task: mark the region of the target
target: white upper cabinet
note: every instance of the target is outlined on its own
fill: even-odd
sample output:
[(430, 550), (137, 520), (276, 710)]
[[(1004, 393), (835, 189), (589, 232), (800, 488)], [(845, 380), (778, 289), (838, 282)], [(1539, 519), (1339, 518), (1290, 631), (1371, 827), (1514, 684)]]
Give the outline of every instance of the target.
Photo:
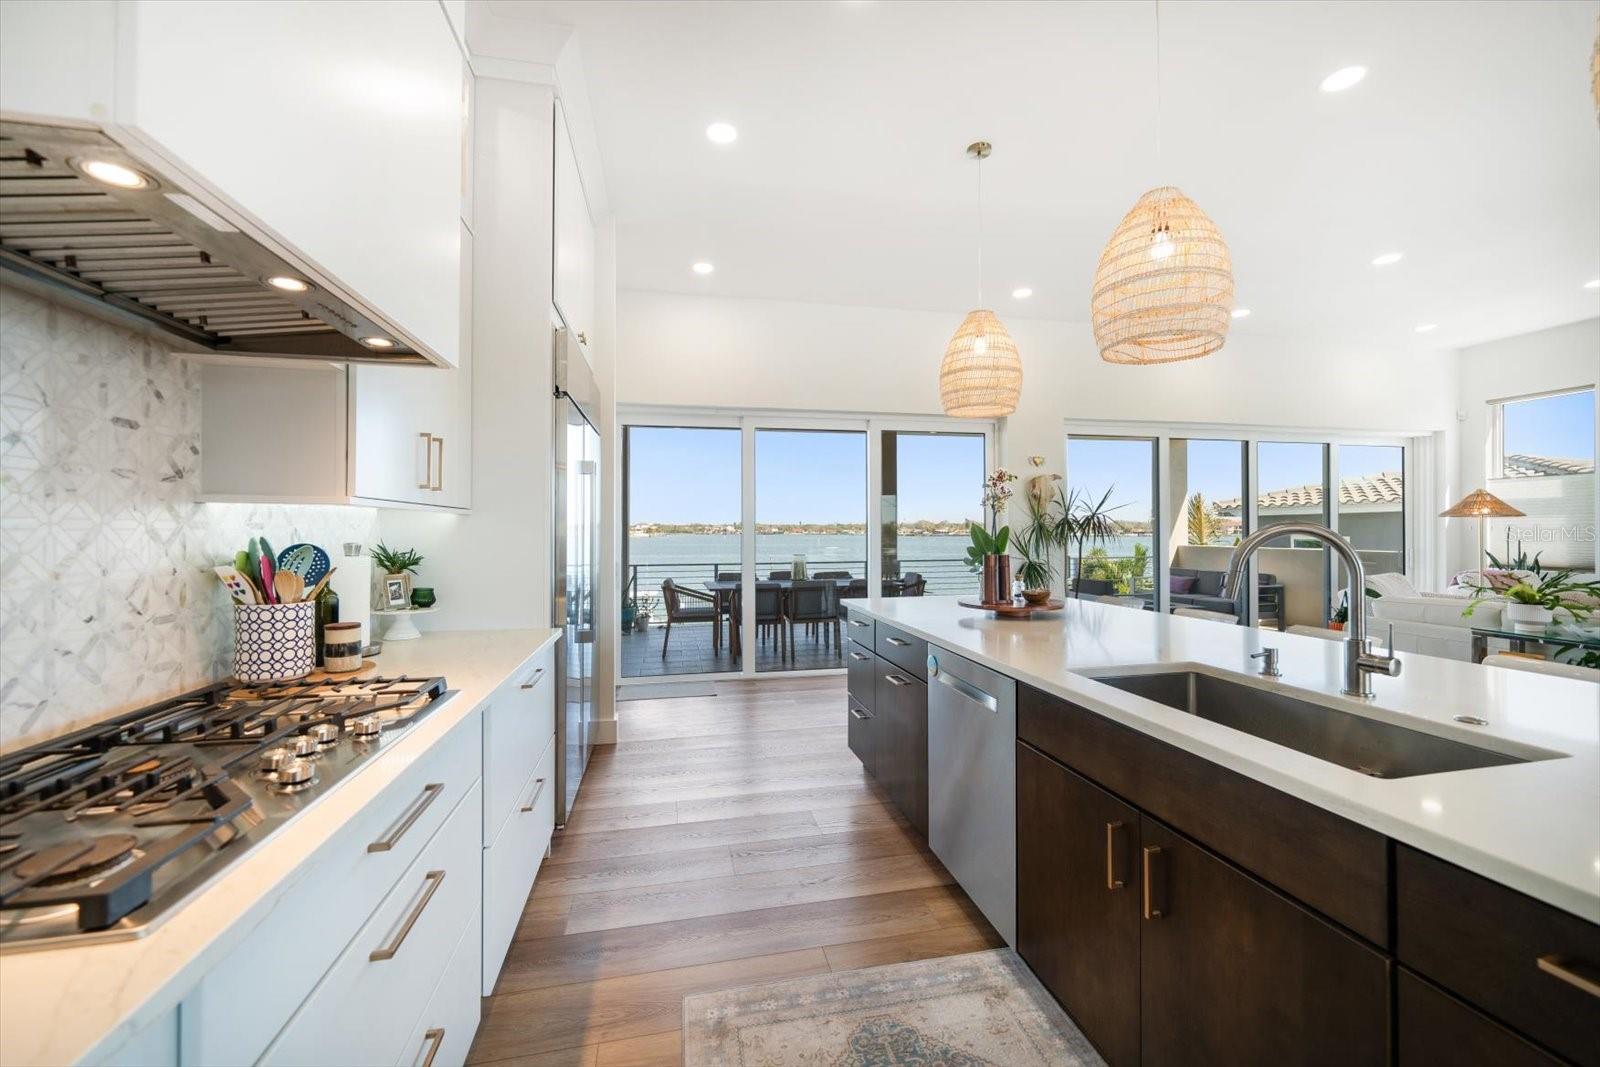
[(9, 0), (0, 7), (0, 107), (11, 113), (90, 120), (127, 145), (236, 205), (287, 246), (447, 365), (459, 361), (462, 191), (466, 131), (461, 47), (440, 3), (415, 0), (310, 3), (251, 0), (199, 3), (182, 0), (66, 3)]
[(554, 303), (565, 324), (588, 352), (592, 343), (595, 299), (595, 231), (563, 110), (558, 100), (555, 110), (554, 143)]

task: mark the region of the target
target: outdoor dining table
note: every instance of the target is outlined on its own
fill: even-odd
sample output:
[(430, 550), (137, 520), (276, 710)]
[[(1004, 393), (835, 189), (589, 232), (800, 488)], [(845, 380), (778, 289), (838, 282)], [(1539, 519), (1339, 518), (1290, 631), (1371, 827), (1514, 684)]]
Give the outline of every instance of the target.
[[(740, 587), (740, 577), (732, 576), (720, 576), (704, 582), (704, 588), (715, 597), (714, 609), (716, 617), (714, 624), (720, 638), (721, 619), (731, 600), (731, 596)], [(759, 584), (777, 585), (785, 599), (794, 584), (795, 579), (758, 579)], [(885, 595), (898, 595), (905, 583), (899, 578), (884, 578), (881, 583)], [(824, 579), (801, 579), (801, 581), (832, 581), (840, 592), (846, 591), (855, 578), (828, 578)], [(730, 622), (730, 655), (740, 656), (740, 647), (737, 642), (738, 631)]]

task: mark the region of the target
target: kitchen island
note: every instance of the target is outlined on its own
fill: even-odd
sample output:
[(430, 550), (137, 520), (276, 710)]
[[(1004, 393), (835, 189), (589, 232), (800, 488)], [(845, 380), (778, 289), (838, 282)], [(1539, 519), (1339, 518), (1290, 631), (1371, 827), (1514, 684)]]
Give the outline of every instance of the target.
[[(1378, 677), (1372, 701), (1343, 697), (1344, 651), (1339, 643), (1072, 600), (1059, 614), (1012, 622), (960, 607), (952, 597), (851, 601), (851, 744), (910, 818), (925, 803), (930, 844), (1111, 1062), (1166, 1062), (1181, 1054), (1356, 1062), (1439, 1048), (1439, 1032), (1501, 1062), (1558, 1054), (1584, 1064), (1600, 1053), (1600, 689), (1586, 683), (1407, 655), (1399, 678)], [(1290, 714), (1326, 719), (1323, 734), (1349, 749), (1354, 735), (1401, 742), (1404, 756), (1339, 763), (1277, 741)], [(1015, 724), (1008, 761), (950, 751), (957, 723), (1013, 715)], [(1250, 732), (1182, 709), (1184, 687), (1230, 693)], [(987, 883), (1001, 856), (992, 839), (1009, 825), (1015, 904)], [(1262, 678), (1256, 652), (1276, 647), (1281, 677)], [(971, 833), (985, 806), (1008, 819)], [(981, 840), (982, 863), (949, 849)], [(1002, 686), (971, 685), (974, 671), (1001, 679)], [(966, 712), (940, 707), (963, 688)], [(922, 774), (904, 770), (908, 747)]]

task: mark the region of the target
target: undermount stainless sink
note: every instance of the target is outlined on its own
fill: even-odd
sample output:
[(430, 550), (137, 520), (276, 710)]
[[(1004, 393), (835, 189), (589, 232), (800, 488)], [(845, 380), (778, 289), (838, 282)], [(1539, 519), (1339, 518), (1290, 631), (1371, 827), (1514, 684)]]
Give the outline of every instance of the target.
[(1382, 722), (1275, 692), (1189, 670), (1100, 677), (1096, 681), (1373, 777), (1395, 778), (1528, 762), (1530, 758), (1490, 750)]

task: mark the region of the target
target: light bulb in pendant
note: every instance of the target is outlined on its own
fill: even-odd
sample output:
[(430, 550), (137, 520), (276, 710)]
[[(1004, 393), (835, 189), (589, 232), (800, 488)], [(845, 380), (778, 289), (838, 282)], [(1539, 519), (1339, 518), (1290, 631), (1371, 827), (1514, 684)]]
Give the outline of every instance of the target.
[(972, 351), (975, 355), (983, 355), (987, 350), (987, 339), (984, 335), (980, 334), (974, 339)]
[(1149, 252), (1151, 258), (1160, 261), (1170, 257), (1176, 249), (1168, 232), (1167, 228), (1164, 224), (1154, 233)]

